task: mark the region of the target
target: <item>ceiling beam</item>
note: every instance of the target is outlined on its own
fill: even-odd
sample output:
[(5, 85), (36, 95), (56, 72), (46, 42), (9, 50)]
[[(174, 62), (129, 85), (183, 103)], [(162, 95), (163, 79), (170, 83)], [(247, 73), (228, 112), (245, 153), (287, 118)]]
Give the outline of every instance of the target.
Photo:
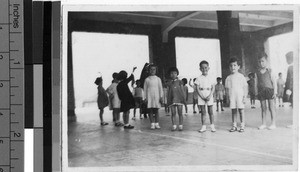
[(181, 14), (183, 13), (179, 13), (179, 15), (177, 16), (171, 21), (166, 22), (162, 24), (162, 30), (163, 42), (167, 42), (168, 40), (168, 32), (178, 25), (179, 24), (184, 21), (192, 17), (201, 13), (200, 11), (196, 12), (192, 12)]
[(277, 19), (290, 21), (293, 20), (293, 14), (292, 12), (282, 11), (239, 11), (239, 14), (240, 18), (248, 18), (257, 19), (262, 20), (260, 19), (271, 20), (275, 20)]

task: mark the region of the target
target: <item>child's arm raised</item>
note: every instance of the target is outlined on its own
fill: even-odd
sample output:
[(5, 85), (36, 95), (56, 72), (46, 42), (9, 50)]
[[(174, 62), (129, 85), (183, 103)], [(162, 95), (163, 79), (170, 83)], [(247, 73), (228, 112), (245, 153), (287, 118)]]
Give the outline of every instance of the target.
[(192, 79), (190, 77), (189, 84), (193, 89), (193, 84), (191, 84)]

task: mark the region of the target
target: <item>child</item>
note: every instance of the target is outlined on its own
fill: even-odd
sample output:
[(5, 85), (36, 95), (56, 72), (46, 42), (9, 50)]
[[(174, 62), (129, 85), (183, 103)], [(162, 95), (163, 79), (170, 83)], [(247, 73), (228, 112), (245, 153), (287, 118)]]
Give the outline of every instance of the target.
[(134, 127), (129, 124), (129, 117), (130, 109), (135, 107), (135, 102), (132, 94), (129, 89), (128, 84), (128, 83), (134, 79), (134, 75), (133, 74), (136, 68), (137, 67), (134, 67), (131, 75), (127, 79), (127, 72), (125, 71), (120, 71), (118, 75), (119, 84), (117, 85), (117, 89), (118, 95), (121, 101), (120, 110), (120, 112), (124, 112), (123, 113), (124, 129), (133, 129)]
[(258, 100), (259, 99), (261, 103), (262, 113), (262, 125), (257, 129), (265, 129), (266, 127), (266, 119), (267, 107), (267, 103), (268, 101), (268, 105), (271, 116), (271, 124), (268, 129), (275, 129), (276, 127), (275, 121), (276, 121), (275, 103), (276, 87), (276, 83), (274, 78), (272, 75), (271, 69), (267, 69), (267, 55), (263, 53), (258, 58), (259, 66), (259, 70), (260, 71), (256, 72), (257, 80)]
[(255, 83), (256, 85), (255, 80), (255, 75), (254, 73), (250, 73), (248, 76), (249, 78), (248, 82), (247, 80), (249, 92), (250, 98), (251, 108), (253, 108), (254, 110), (255, 106), (255, 101), (257, 93)]
[[(151, 125), (151, 129), (160, 129), (159, 122), (159, 115), (158, 110), (161, 106), (163, 97), (163, 92), (162, 83), (160, 78), (156, 76), (157, 67), (154, 65), (150, 65), (149, 68), (150, 77), (149, 75), (145, 80), (144, 86), (145, 96), (145, 100), (147, 103), (147, 107), (149, 111), (149, 117)], [(153, 115), (155, 116), (155, 119), (152, 118), (154, 118)]]
[(195, 82), (196, 78), (193, 79), (194, 84), (191, 84), (192, 79), (189, 80), (189, 84), (193, 89), (193, 113), (195, 114), (196, 113), (195, 108), (196, 105), (198, 108), (199, 114), (200, 112), (200, 106), (198, 106), (198, 94), (196, 88)]
[(205, 123), (206, 119), (206, 108), (205, 106), (207, 105), (208, 112), (210, 120), (211, 128), (211, 132), (216, 132), (215, 126), (214, 125), (213, 106), (213, 98), (212, 98), (214, 91), (214, 84), (211, 78), (208, 74), (209, 68), (209, 64), (208, 62), (204, 60), (205, 61), (201, 61), (199, 65), (200, 66), (200, 70), (202, 73), (202, 75), (196, 79), (195, 83), (198, 96), (198, 105), (200, 106), (201, 112), (201, 116), (202, 128), (198, 131), (201, 133), (205, 132), (206, 131), (206, 127)]
[(285, 97), (286, 101), (290, 102), (292, 107), (293, 107), (293, 52), (291, 51), (286, 54), (286, 60), (289, 66), (287, 71), (287, 75), (285, 85), (285, 89), (284, 94), (285, 92)]
[(217, 80), (217, 84), (215, 86), (215, 95), (217, 103), (217, 110), (215, 111), (219, 111), (219, 104), (220, 102), (221, 110), (222, 111), (224, 111), (223, 106), (223, 101), (225, 93), (225, 88), (223, 84), (221, 84), (222, 80), (222, 78), (218, 77)]
[[(188, 101), (188, 88), (186, 84), (187, 84), (187, 79), (185, 78), (182, 79), (183, 85), (183, 89), (186, 102)], [(186, 116), (188, 112), (187, 103), (185, 105)]]
[(283, 79), (282, 78), (282, 73), (280, 73), (278, 74), (279, 78), (277, 80), (277, 95), (278, 99), (279, 107), (283, 107), (283, 101), (284, 85), (285, 83)]
[(107, 125), (109, 124), (105, 122), (104, 123), (103, 118), (104, 109), (107, 105), (108, 107), (108, 98), (106, 93), (103, 87), (102, 86), (102, 77), (98, 77), (98, 79), (97, 77), (94, 83), (99, 87), (97, 87), (98, 91), (98, 95), (97, 102), (99, 110), (100, 110), (99, 115), (100, 119), (100, 123), (102, 126)]
[(117, 79), (118, 77), (118, 73), (113, 73), (113, 79), (112, 83), (106, 90), (106, 91), (109, 95), (111, 109), (113, 114), (113, 121), (115, 122), (115, 126), (123, 126), (123, 125), (120, 121), (120, 108), (121, 102), (118, 96), (117, 90), (117, 86), (119, 82)]
[(240, 69), (240, 65), (239, 61), (235, 58), (231, 58), (229, 62), (229, 66), (231, 73), (225, 80), (225, 84), (227, 100), (229, 100), (230, 107), (232, 111), (232, 119), (233, 125), (231, 129), (228, 131), (233, 132), (237, 131), (237, 111), (239, 111), (240, 117), (240, 123), (241, 121), (239, 132), (244, 132), (245, 128), (245, 116), (244, 114), (245, 102), (248, 92), (247, 87), (247, 83), (246, 79), (238, 70)]
[(136, 86), (133, 90), (133, 94), (135, 101), (134, 113), (134, 117), (131, 119), (135, 120), (136, 112), (136, 108), (139, 108), (140, 110), (140, 119), (143, 119), (141, 111), (141, 107), (143, 99), (143, 89), (141, 88), (141, 84), (140, 80), (136, 80)]
[(163, 100), (164, 107), (166, 115), (166, 116), (170, 116), (169, 113), (169, 107), (167, 105), (167, 96), (168, 98), (167, 91), (168, 93), (167, 81), (165, 81), (163, 85), (163, 94), (164, 92)]
[(181, 80), (178, 80), (177, 75), (178, 77), (179, 72), (177, 68), (175, 67), (171, 67), (168, 72), (172, 80), (168, 85), (168, 104), (171, 109), (172, 117), (171, 116), (173, 128), (172, 126), (172, 131), (174, 131), (177, 129), (176, 122), (176, 108), (178, 113), (179, 119), (179, 124), (178, 128), (180, 132), (181, 131), (183, 130), (183, 121), (182, 110), (182, 106), (186, 104), (186, 99), (185, 97), (183, 84)]

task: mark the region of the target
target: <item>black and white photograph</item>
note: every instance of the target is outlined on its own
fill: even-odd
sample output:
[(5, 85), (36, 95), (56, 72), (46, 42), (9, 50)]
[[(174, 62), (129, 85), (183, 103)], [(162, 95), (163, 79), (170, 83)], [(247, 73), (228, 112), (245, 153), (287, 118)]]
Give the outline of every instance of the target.
[(173, 5), (132, 6), (128, 5), (92, 5), (62, 5), (62, 127), (62, 155), (63, 169), (69, 171), (220, 171), (228, 170), (281, 171), (297, 170), (298, 166), (298, 157), (299, 59), (299, 7), (291, 5)]

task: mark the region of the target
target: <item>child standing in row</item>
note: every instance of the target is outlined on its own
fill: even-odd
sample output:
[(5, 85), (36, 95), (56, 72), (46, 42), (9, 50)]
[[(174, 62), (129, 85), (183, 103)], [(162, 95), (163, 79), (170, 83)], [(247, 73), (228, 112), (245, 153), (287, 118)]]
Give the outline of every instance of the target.
[(248, 87), (250, 98), (250, 100), (251, 108), (253, 108), (254, 110), (255, 106), (255, 101), (257, 93), (256, 87), (255, 74), (253, 73), (251, 73), (248, 75), (249, 79), (247, 82), (248, 83)]
[(225, 84), (227, 100), (229, 100), (230, 103), (230, 107), (232, 111), (232, 119), (233, 125), (231, 129), (228, 131), (232, 132), (237, 131), (237, 111), (239, 111), (240, 117), (240, 123), (241, 121), (239, 132), (244, 132), (245, 128), (245, 113), (244, 115), (245, 102), (248, 92), (247, 87), (247, 83), (246, 79), (238, 70), (240, 69), (240, 65), (237, 59), (235, 58), (231, 58), (229, 62), (229, 66), (231, 73), (226, 79)]
[(200, 108), (198, 104), (198, 95), (195, 83), (196, 79), (195, 77), (193, 80), (193, 84), (191, 83), (192, 79), (189, 80), (189, 84), (191, 88), (192, 86), (193, 90), (193, 111), (194, 115), (196, 112), (197, 114), (195, 106), (197, 106), (199, 112), (200, 114)]
[(217, 80), (217, 84), (215, 86), (215, 96), (217, 104), (217, 110), (215, 111), (219, 111), (219, 104), (220, 102), (221, 110), (222, 111), (224, 111), (223, 106), (223, 101), (225, 93), (225, 88), (223, 84), (220, 82), (222, 82), (222, 78), (218, 77)]
[(214, 91), (214, 82), (213, 82), (211, 77), (208, 74), (209, 68), (209, 64), (208, 62), (204, 60), (205, 61), (201, 61), (199, 65), (200, 66), (200, 70), (202, 73), (202, 75), (196, 79), (195, 84), (196, 84), (196, 88), (198, 95), (198, 105), (200, 105), (201, 111), (201, 116), (202, 128), (198, 131), (201, 133), (205, 132), (206, 131), (206, 127), (205, 123), (206, 119), (206, 108), (205, 106), (207, 105), (208, 112), (210, 120), (211, 128), (211, 132), (215, 132), (216, 130), (214, 125), (213, 106), (213, 98), (212, 98)]
[(174, 131), (177, 129), (176, 120), (176, 108), (179, 118), (179, 124), (178, 128), (180, 132), (181, 131), (183, 130), (183, 121), (182, 110), (182, 106), (186, 104), (186, 99), (184, 93), (184, 89), (182, 81), (177, 79), (177, 77), (179, 73), (178, 69), (175, 67), (171, 67), (168, 72), (170, 76), (171, 80), (168, 86), (168, 105), (170, 106), (172, 115), (171, 117), (172, 123), (172, 131)]
[(142, 114), (141, 106), (144, 98), (143, 97), (143, 89), (141, 88), (141, 84), (140, 80), (136, 80), (136, 86), (133, 90), (133, 95), (135, 100), (134, 115), (132, 119), (133, 120), (137, 119), (136, 118), (136, 109), (139, 108), (140, 112), (140, 119), (143, 119)]
[[(183, 90), (186, 103), (188, 100), (188, 88), (186, 84), (187, 84), (187, 80), (188, 79), (184, 78), (182, 80), (183, 86)], [(185, 105), (185, 110), (187, 116), (188, 111), (187, 102)]]
[(277, 95), (278, 99), (279, 107), (283, 107), (283, 102), (284, 88), (285, 82), (282, 78), (282, 73), (280, 73), (278, 74), (279, 78), (277, 80)]
[[(149, 68), (150, 77), (149, 75), (145, 80), (144, 86), (145, 96), (145, 100), (147, 103), (147, 107), (149, 111), (149, 117), (151, 125), (151, 129), (160, 129), (159, 122), (159, 115), (158, 110), (161, 106), (163, 97), (163, 92), (162, 83), (160, 78), (156, 76), (157, 67), (153, 65), (150, 65)], [(155, 117), (152, 116), (154, 115)]]
[(276, 127), (275, 121), (276, 121), (275, 103), (276, 87), (276, 83), (271, 71), (271, 69), (267, 68), (267, 55), (263, 53), (258, 58), (259, 66), (259, 70), (256, 74), (257, 78), (258, 98), (259, 99), (261, 103), (262, 113), (262, 125), (257, 129), (264, 129), (267, 127), (266, 123), (267, 103), (268, 101), (268, 105), (271, 116), (271, 124), (268, 129), (275, 129)]
[(133, 74), (136, 68), (137, 67), (134, 67), (131, 75), (127, 79), (127, 72), (125, 71), (120, 71), (118, 75), (118, 80), (121, 82), (117, 85), (117, 89), (118, 95), (121, 101), (120, 110), (120, 112), (124, 112), (123, 113), (124, 129), (133, 129), (134, 127), (129, 124), (129, 117), (130, 109), (135, 107), (135, 102), (132, 94), (128, 86), (128, 83), (133, 80), (134, 80), (134, 76)]
[(108, 125), (108, 123), (103, 121), (103, 117), (104, 109), (109, 104), (107, 95), (103, 87), (102, 88), (102, 84), (103, 82), (102, 77), (98, 77), (98, 79), (97, 77), (94, 83), (98, 86), (97, 89), (98, 89), (98, 93), (97, 104), (100, 111), (99, 113), (100, 121), (101, 126)]
[(115, 122), (115, 126), (120, 126), (124, 125), (120, 122), (120, 108), (121, 102), (119, 98), (117, 90), (117, 86), (119, 82), (117, 78), (118, 78), (118, 73), (113, 73), (113, 79), (112, 83), (106, 90), (106, 91), (109, 95), (111, 109), (113, 114), (113, 121)]

